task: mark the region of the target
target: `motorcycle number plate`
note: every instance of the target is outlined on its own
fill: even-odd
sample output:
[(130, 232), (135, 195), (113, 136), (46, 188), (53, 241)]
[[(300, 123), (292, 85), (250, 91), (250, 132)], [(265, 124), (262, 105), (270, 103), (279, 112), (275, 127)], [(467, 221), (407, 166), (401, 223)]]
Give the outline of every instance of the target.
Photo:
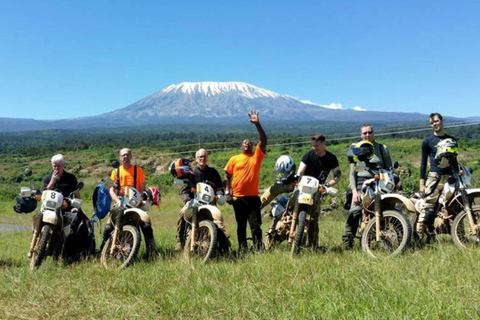
[(313, 198), (310, 196), (300, 196), (298, 202), (301, 204), (305, 204), (312, 205), (313, 203)]

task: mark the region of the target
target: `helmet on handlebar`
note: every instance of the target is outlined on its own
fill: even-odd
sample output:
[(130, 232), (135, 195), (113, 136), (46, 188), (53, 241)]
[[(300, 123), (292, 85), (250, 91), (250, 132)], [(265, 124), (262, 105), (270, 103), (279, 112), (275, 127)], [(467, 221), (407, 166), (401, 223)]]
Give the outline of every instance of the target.
[(349, 149), (348, 152), (347, 156), (350, 163), (357, 163), (358, 161), (362, 161), (365, 162), (373, 158), (373, 157), (375, 153), (374, 145), (370, 142), (366, 140), (362, 140), (362, 141), (352, 144)]
[(185, 158), (180, 158), (173, 161), (170, 166), (170, 172), (173, 176), (174, 178), (183, 179), (187, 178), (192, 175), (194, 175), (193, 171), (192, 170), (189, 166), (190, 160)]
[(446, 139), (442, 140), (437, 144), (437, 151), (435, 156), (435, 160), (439, 168), (446, 168), (451, 165), (453, 160), (457, 157), (458, 153), (458, 145), (455, 140), (451, 138)]
[(292, 181), (293, 178), (295, 174), (296, 169), (296, 165), (291, 157), (286, 155), (281, 155), (277, 160), (275, 164), (275, 180), (278, 182), (284, 182)]
[(158, 207), (160, 207), (161, 199), (161, 192), (159, 188), (155, 187), (149, 187), (145, 192), (148, 198), (152, 203)]

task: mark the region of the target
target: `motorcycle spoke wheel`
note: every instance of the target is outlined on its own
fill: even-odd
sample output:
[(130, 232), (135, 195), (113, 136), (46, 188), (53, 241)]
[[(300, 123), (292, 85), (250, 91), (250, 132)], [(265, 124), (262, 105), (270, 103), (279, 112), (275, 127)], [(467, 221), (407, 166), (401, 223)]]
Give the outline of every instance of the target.
[(381, 218), (380, 235), (379, 241), (377, 241), (376, 224), (376, 220), (372, 218), (366, 227), (362, 235), (361, 243), (363, 251), (373, 258), (382, 257), (392, 257), (397, 255), (406, 249), (407, 245), (410, 241), (412, 234), (412, 229), (410, 223), (402, 213), (394, 210), (388, 210), (383, 213), (383, 217)]
[(205, 264), (209, 259), (214, 257), (218, 243), (218, 230), (216, 226), (212, 221), (208, 220), (204, 220), (199, 223), (197, 230), (197, 236), (194, 242), (192, 251), (192, 233), (189, 234), (186, 241), (184, 251), (184, 255), (187, 261), (194, 260), (198, 260)]
[(37, 242), (34, 247), (31, 258), (30, 269), (33, 270), (39, 267), (45, 258), (46, 256), (47, 246), (51, 237), (51, 227), (48, 225), (43, 225), (41, 232), (37, 239)]
[(451, 233), (454, 244), (461, 250), (471, 249), (480, 247), (480, 228), (479, 224), (480, 220), (480, 205), (474, 205), (472, 208), (472, 212), (474, 223), (477, 227), (477, 233), (473, 232), (466, 211), (462, 211), (456, 216), (452, 226), (452, 233)]
[(122, 231), (119, 232), (117, 236), (117, 241), (112, 252), (111, 252), (113, 237), (112, 239), (113, 233), (107, 241), (101, 253), (101, 264), (107, 269), (123, 269), (132, 264), (138, 253), (141, 240), (139, 231), (136, 227), (129, 225), (123, 227)]
[(298, 216), (298, 222), (296, 227), (296, 231), (294, 240), (292, 244), (291, 255), (292, 257), (299, 254), (301, 250), (301, 249), (305, 242), (304, 239), (305, 232), (306, 222), (307, 213), (305, 211), (301, 211)]

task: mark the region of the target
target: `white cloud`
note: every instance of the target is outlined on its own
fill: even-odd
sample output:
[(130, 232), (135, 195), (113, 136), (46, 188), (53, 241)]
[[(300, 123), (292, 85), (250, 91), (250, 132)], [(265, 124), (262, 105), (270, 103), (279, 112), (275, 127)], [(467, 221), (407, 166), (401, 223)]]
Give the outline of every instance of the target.
[(313, 101), (307, 100), (298, 100), (301, 102), (307, 104), (321, 106), (320, 104), (312, 102)]
[(367, 110), (359, 106), (356, 106), (352, 108), (353, 110), (358, 111), (367, 111)]
[(328, 105), (319, 105), (325, 108), (332, 109), (343, 109), (342, 104), (340, 103), (332, 103)]

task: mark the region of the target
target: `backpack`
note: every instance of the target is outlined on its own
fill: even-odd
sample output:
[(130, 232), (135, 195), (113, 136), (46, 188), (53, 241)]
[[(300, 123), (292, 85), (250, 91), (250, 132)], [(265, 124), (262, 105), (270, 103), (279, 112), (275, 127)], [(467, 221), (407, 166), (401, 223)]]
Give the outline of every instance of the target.
[(92, 202), (93, 202), (94, 216), (96, 216), (100, 219), (102, 219), (109, 213), (111, 205), (111, 198), (110, 194), (109, 189), (101, 184), (98, 184), (94, 191)]

